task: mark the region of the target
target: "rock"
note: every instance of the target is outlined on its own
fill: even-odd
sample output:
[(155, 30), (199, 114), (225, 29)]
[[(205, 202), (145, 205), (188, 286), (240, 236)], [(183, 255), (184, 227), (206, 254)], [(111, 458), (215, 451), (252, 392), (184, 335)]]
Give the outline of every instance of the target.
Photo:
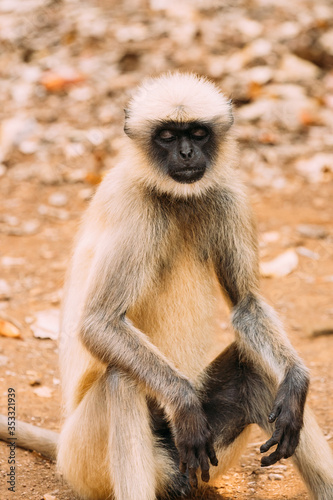
[(56, 496), (50, 494), (46, 494), (43, 496), (43, 500), (57, 500)]
[(281, 464), (274, 464), (273, 467), (274, 471), (285, 471), (289, 468), (285, 465)]
[(38, 209), (38, 213), (41, 215), (48, 217), (55, 218), (60, 220), (65, 221), (69, 219), (69, 212), (63, 209), (54, 207), (49, 207), (45, 205), (41, 204), (43, 205), (39, 205)]
[(310, 158), (297, 161), (295, 166), (299, 173), (303, 175), (309, 182), (314, 183), (329, 181), (333, 178), (333, 153), (317, 153)]
[(80, 190), (78, 194), (81, 199), (85, 201), (89, 200), (92, 197), (94, 193), (94, 189), (89, 187), (88, 187)]
[(9, 358), (7, 356), (1, 355), (0, 356), (0, 367), (3, 366), (5, 366), (8, 362)]
[(274, 259), (268, 262), (260, 262), (260, 272), (263, 277), (281, 277), (289, 275), (293, 270), (295, 270), (298, 264), (298, 258), (297, 253), (293, 250), (288, 250)]
[(299, 234), (304, 237), (314, 239), (320, 239), (325, 238), (328, 234), (326, 230), (323, 226), (312, 224), (301, 224), (296, 227)]
[(68, 197), (65, 193), (61, 192), (54, 192), (49, 196), (48, 201), (49, 204), (56, 207), (62, 207), (68, 204)]
[(52, 397), (53, 389), (50, 388), (46, 386), (40, 386), (42, 387), (37, 387), (37, 388), (33, 390), (34, 394), (35, 394), (40, 397), (45, 398), (50, 398)]
[(0, 162), (8, 159), (13, 148), (18, 147), (26, 140), (33, 139), (33, 135), (37, 133), (39, 127), (35, 119), (27, 116), (23, 113), (18, 113), (13, 117), (2, 121), (0, 129)]
[(272, 79), (273, 75), (273, 71), (267, 66), (256, 66), (252, 68), (251, 68), (244, 72), (244, 76), (251, 82), (254, 82), (260, 85), (264, 85), (265, 84)]
[(40, 227), (40, 222), (37, 220), (31, 220), (23, 223), (22, 226), (18, 227), (5, 227), (0, 229), (1, 231), (2, 232), (9, 235), (18, 236), (32, 235), (37, 233)]
[(320, 256), (319, 254), (310, 250), (305, 247), (298, 247), (297, 249), (297, 253), (300, 255), (307, 257), (313, 260), (319, 260)]
[(11, 298), (12, 294), (11, 288), (7, 281), (3, 280), (5, 279), (0, 279), (0, 300), (8, 300)]
[(46, 310), (37, 312), (35, 315), (36, 319), (34, 324), (31, 325), (34, 337), (42, 339), (48, 339), (57, 340), (59, 333), (59, 329), (60, 313), (59, 309), (54, 308)]
[(276, 231), (270, 231), (268, 232), (262, 233), (260, 236), (261, 241), (262, 241), (265, 243), (273, 243), (278, 241), (281, 237), (280, 233)]
[(300, 58), (292, 54), (285, 54), (282, 60), (280, 68), (275, 75), (275, 80), (283, 82), (300, 82), (304, 81), (306, 82), (310, 80), (315, 79), (320, 75), (320, 69), (316, 65), (310, 62)]
[(272, 473), (268, 475), (268, 479), (272, 481), (279, 481), (283, 480), (284, 476), (282, 474), (278, 474)]
[(320, 42), (328, 54), (333, 55), (333, 29), (330, 30), (325, 32), (320, 38)]

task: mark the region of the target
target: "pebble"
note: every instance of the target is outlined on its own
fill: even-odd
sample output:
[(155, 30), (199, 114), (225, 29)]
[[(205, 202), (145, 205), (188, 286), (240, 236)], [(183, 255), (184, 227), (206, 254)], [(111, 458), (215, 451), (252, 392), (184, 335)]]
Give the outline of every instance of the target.
[(78, 194), (80, 199), (84, 200), (85, 201), (89, 200), (93, 195), (94, 191), (94, 189), (89, 187), (88, 188), (84, 188), (80, 190)]
[(0, 279), (0, 300), (7, 300), (11, 298), (12, 294), (11, 288), (7, 281), (3, 280), (5, 279)]
[(23, 258), (17, 257), (4, 256), (1, 258), (1, 262), (2, 266), (7, 267), (24, 265), (26, 262), (27, 261)]
[(54, 192), (49, 196), (48, 201), (49, 204), (55, 207), (61, 207), (66, 206), (68, 202), (68, 195), (62, 192)]
[(0, 367), (3, 366), (5, 366), (8, 362), (9, 358), (7, 356), (1, 355), (0, 356)]
[(322, 226), (313, 224), (301, 224), (296, 227), (299, 234), (304, 237), (314, 239), (321, 239), (326, 237), (328, 233), (327, 233), (326, 229)]
[(288, 467), (286, 465), (280, 464), (276, 464), (273, 466), (274, 470), (281, 471), (286, 471)]
[(47, 339), (46, 338), (55, 340), (58, 338), (59, 328), (59, 322), (60, 314), (59, 309), (53, 308), (46, 310), (40, 311), (35, 314), (36, 318), (35, 323), (31, 325), (34, 337), (43, 339)]
[(268, 479), (272, 481), (279, 481), (283, 479), (285, 477), (281, 474), (278, 474), (272, 473), (268, 475)]
[(281, 254), (274, 259), (268, 262), (260, 262), (260, 272), (263, 277), (281, 277), (289, 275), (298, 265), (298, 257), (296, 252), (291, 249)]
[(46, 386), (41, 386), (36, 388), (32, 391), (38, 396), (44, 398), (51, 398), (53, 390), (50, 388)]
[(297, 249), (297, 253), (301, 255), (309, 258), (313, 260), (319, 260), (320, 256), (317, 252), (314, 252), (304, 247), (298, 247)]
[(43, 204), (38, 207), (38, 213), (41, 215), (65, 221), (69, 219), (69, 212), (66, 210), (59, 208), (47, 206)]
[(22, 236), (33, 235), (37, 233), (40, 227), (40, 222), (37, 220), (30, 220), (25, 222), (19, 227), (12, 227), (14, 226), (6, 227), (2, 228), (1, 231), (2, 232), (8, 235), (18, 236)]

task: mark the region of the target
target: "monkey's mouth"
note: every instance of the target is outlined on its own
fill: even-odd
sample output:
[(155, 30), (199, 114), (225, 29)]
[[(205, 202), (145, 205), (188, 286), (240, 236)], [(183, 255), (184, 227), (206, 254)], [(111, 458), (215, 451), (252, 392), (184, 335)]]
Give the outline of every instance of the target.
[(187, 167), (176, 171), (170, 172), (170, 175), (175, 182), (190, 184), (198, 181), (202, 178), (204, 174), (206, 169), (204, 168), (193, 168)]

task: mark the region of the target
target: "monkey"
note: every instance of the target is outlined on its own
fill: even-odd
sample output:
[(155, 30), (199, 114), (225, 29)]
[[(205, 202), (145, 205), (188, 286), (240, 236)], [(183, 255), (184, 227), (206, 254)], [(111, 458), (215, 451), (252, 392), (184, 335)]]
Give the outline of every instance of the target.
[[(91, 500), (165, 500), (185, 496), (195, 487), (202, 487), (236, 462), (248, 440), (251, 424), (258, 424), (270, 437), (259, 449), (264, 454), (276, 446), (275, 450), (262, 457), (262, 466), (269, 466), (284, 458), (292, 457), (312, 497), (317, 500), (333, 500), (333, 459), (330, 449), (306, 403), (309, 381), (308, 370), (290, 342), (275, 312), (260, 295), (257, 237), (255, 224), (246, 193), (237, 173), (237, 146), (233, 131), (233, 116), (231, 103), (212, 81), (194, 74), (175, 72), (147, 79), (135, 92), (125, 112), (124, 130), (127, 137), (121, 160), (105, 176), (84, 216), (77, 238), (65, 287), (59, 348), (64, 407), (64, 422), (57, 444), (58, 469), (80, 497)], [(213, 353), (221, 295), (229, 307), (235, 340), (215, 358)]]

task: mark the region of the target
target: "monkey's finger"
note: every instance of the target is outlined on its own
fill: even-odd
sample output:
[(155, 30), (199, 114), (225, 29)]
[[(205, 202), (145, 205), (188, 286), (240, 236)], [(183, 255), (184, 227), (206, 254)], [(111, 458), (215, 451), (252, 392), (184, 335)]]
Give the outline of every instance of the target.
[(196, 473), (196, 469), (194, 468), (189, 468), (189, 478), (190, 484), (193, 488), (197, 488), (198, 484), (197, 476)]
[(279, 443), (281, 439), (282, 435), (282, 431), (278, 429), (276, 429), (271, 438), (260, 447), (260, 453), (264, 453), (268, 451), (271, 447)]
[(213, 466), (217, 466), (218, 464), (218, 460), (213, 446), (212, 443), (208, 442), (206, 448), (207, 454), (209, 458), (211, 463)]
[(296, 433), (290, 437), (289, 441), (286, 447), (286, 450), (284, 454), (284, 458), (288, 458), (293, 455), (298, 445), (299, 441), (299, 433)]
[(270, 466), (274, 464), (282, 458), (283, 458), (283, 454), (282, 456), (277, 450), (268, 456), (262, 457), (261, 462), (261, 466), (264, 467)]
[(180, 463), (179, 468), (181, 473), (184, 474), (186, 473), (187, 469), (187, 463), (180, 461)]
[(208, 458), (204, 450), (201, 450), (200, 453), (199, 459), (201, 471), (201, 479), (205, 482), (209, 482), (210, 477), (209, 472), (209, 465)]
[(272, 423), (277, 419), (281, 412), (281, 410), (282, 408), (280, 404), (275, 404), (271, 412), (268, 417), (268, 421), (271, 423)]

